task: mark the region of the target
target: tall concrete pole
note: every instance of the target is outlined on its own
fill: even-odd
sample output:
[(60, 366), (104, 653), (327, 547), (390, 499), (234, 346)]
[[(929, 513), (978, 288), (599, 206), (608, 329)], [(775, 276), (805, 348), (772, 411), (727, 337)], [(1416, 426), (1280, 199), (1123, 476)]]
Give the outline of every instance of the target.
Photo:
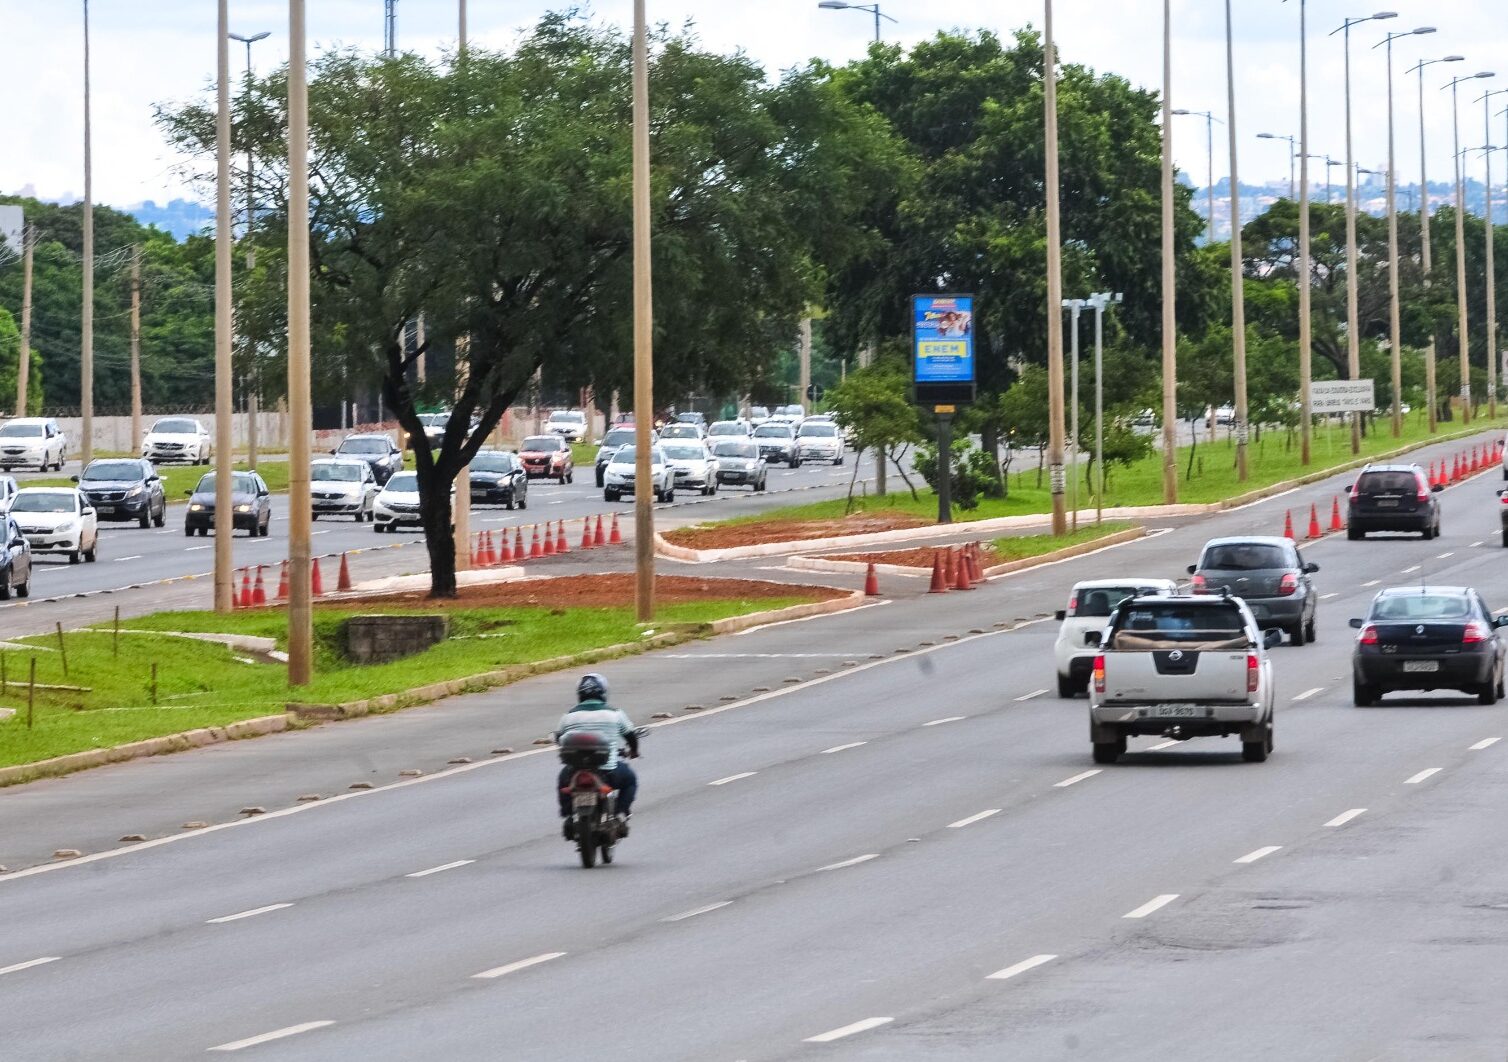
[(1045, 109), (1047, 284), (1049, 415), (1049, 463), (1053, 534), (1061, 536), (1068, 530), (1064, 493), (1064, 439), (1065, 433), (1061, 253), (1060, 201), (1057, 114), (1056, 61), (1053, 33), (1053, 0), (1045, 0), (1043, 77)]
[(646, 0), (635, 0), (633, 52), (633, 140), (634, 382), (636, 469), (635, 490), (636, 616), (641, 623), (653, 620), (655, 610), (654, 523), (651, 466), (651, 430), (654, 417), (653, 388), (653, 323), (652, 308), (649, 100)]
[[(1175, 504), (1178, 496), (1176, 443), (1177, 413), (1176, 344), (1176, 274), (1175, 270), (1172, 112), (1171, 0), (1164, 0), (1161, 207), (1162, 361), (1162, 474), (1164, 503)], [(1214, 224), (1213, 164), (1211, 157), (1209, 168), (1207, 239), (1213, 240)], [(1212, 123), (1207, 120), (1210, 142), (1212, 146)]]
[[(1429, 185), (1427, 174), (1427, 152), (1424, 85), (1424, 69), (1436, 63), (1461, 61), (1461, 56), (1450, 56), (1439, 60), (1421, 61), (1414, 69), (1418, 74), (1418, 90), (1421, 194), (1420, 209), (1422, 282), (1426, 289), (1431, 287), (1431, 242)], [(1436, 338), (1433, 315), (1431, 318), (1430, 333), (1426, 349), (1425, 369), (1429, 433), (1434, 434), (1438, 429), (1438, 397), (1436, 373)]]
[(288, 284), (289, 504), (289, 542), (290, 582), (288, 616), (288, 682), (294, 686), (308, 685), (313, 673), (310, 542), (311, 510), (309, 473), (311, 424), (310, 391), (310, 310), (308, 154), (308, 109), (305, 0), (289, 0), (288, 153), (289, 177)]
[[(470, 516), (471, 483), (470, 468), (468, 463), (460, 469), (455, 479), (455, 494), (457, 501), (453, 515), (453, 537), (455, 560), (455, 571), (471, 571), (470, 543), (471, 539)], [(469, 47), (466, 0), (459, 0), (457, 63), (465, 64)], [(421, 383), (425, 382), (427, 374), (427, 353), (420, 355), (417, 365), (418, 376)], [(422, 348), (426, 341), (425, 321), (422, 313), (418, 316), (417, 339)], [(469, 358), (469, 337), (456, 337), (457, 363), (463, 346)]]
[(133, 451), (142, 444), (142, 410), (140, 364), (141, 278), (141, 245), (133, 246), (131, 282), (130, 339), (130, 415), (131, 419), (130, 438)]
[(811, 366), (813, 335), (811, 317), (803, 317), (800, 323), (798, 337), (798, 402), (811, 413), (813, 405), (807, 397), (811, 382)]
[(17, 375), (16, 417), (25, 417), (27, 412), (30, 362), (33, 282), (33, 265), (35, 234), (29, 230), (23, 230), (23, 286), (21, 338)]
[(82, 224), (82, 288), (80, 373), (81, 427), (80, 454), (81, 466), (86, 466), (92, 458), (93, 430), (93, 339), (94, 317), (94, 228), (92, 182), (92, 141), (90, 72), (89, 0), (83, 0), (84, 20), (83, 34), (84, 46), (84, 200)]
[(232, 440), (233, 380), (232, 237), (230, 183), (231, 126), (229, 99), (229, 75), (228, 0), (218, 0), (217, 79), (217, 192), (215, 262), (215, 439), (214, 606), (217, 612), (230, 612), (234, 607), (233, 542), (234, 518), (232, 494), (233, 448)]
[(1458, 334), (1462, 412), (1462, 424), (1469, 424), (1472, 417), (1471, 398), (1466, 259), (1464, 229), (1465, 198), (1463, 169), (1460, 144), (1458, 97), (1458, 84), (1464, 78), (1454, 78), (1451, 83), (1454, 138), (1454, 167), (1456, 201), (1455, 222), (1457, 282)]
[(1086, 304), (1083, 299), (1065, 300), (1064, 305), (1071, 312), (1070, 365), (1070, 395), (1069, 408), (1070, 426), (1068, 434), (1069, 508), (1071, 515), (1071, 530), (1076, 532), (1078, 528), (1079, 499), (1078, 494), (1080, 444), (1079, 414), (1080, 410), (1079, 385), (1080, 351), (1080, 315)]
[(1232, 228), (1230, 252), (1232, 279), (1232, 323), (1237, 479), (1243, 483), (1248, 477), (1248, 410), (1244, 300), (1244, 280), (1238, 167), (1237, 124), (1235, 89), (1231, 0), (1225, 0), (1228, 116), (1231, 186), (1231, 218)]
[(1482, 99), (1484, 106), (1485, 206), (1485, 237), (1484, 260), (1486, 272), (1486, 310), (1489, 407), (1489, 417), (1496, 417), (1497, 370), (1500, 357), (1497, 342), (1497, 328), (1495, 286), (1494, 224), (1492, 173), (1491, 160), (1493, 149), (1491, 142), (1491, 97), (1502, 92), (1487, 92)]
[(1387, 195), (1388, 203), (1390, 319), (1390, 359), (1392, 396), (1391, 428), (1394, 438), (1400, 437), (1402, 432), (1401, 363), (1401, 305), (1398, 232), (1392, 45), (1393, 40), (1406, 34), (1390, 34), (1385, 39), (1387, 79), (1388, 149)]
[[(1359, 378), (1359, 312), (1358, 263), (1356, 221), (1355, 165), (1353, 151), (1349, 33), (1353, 20), (1347, 19), (1342, 28), (1344, 37), (1346, 159), (1346, 227), (1347, 257), (1346, 262), (1348, 379), (1355, 380)], [(1360, 453), (1360, 441), (1361, 413), (1354, 412), (1350, 414), (1352, 454)]]
[(467, 0), (458, 0), (458, 56), (464, 57), (468, 47), (467, 8)]
[(1300, 20), (1300, 66), (1301, 106), (1299, 164), (1299, 340), (1301, 465), (1311, 464), (1312, 450), (1312, 411), (1310, 394), (1312, 374), (1312, 318), (1311, 237), (1307, 87), (1307, 35), (1306, 0), (1299, 0)]

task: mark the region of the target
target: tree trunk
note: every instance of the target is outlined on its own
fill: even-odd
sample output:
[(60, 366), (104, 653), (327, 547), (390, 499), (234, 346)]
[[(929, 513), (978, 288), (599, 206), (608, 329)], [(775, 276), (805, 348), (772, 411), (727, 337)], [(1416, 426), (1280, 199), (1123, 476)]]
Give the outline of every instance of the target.
[[(904, 468), (898, 459), (896, 453), (891, 453), (890, 459), (912, 495), (913, 500), (917, 500), (919, 496), (913, 483), (906, 474)], [(904, 455), (908, 447), (902, 447), (898, 454)]]
[(453, 533), (450, 491), (453, 479), (440, 476), (437, 468), (427, 482), (420, 481), (420, 502), (427, 553), (430, 561), (431, 579), (430, 598), (455, 598), (458, 594), (455, 546)]
[(887, 452), (885, 446), (878, 446), (875, 451), (875, 486), (877, 495), (883, 498), (887, 492), (886, 475), (886, 466)]
[(986, 421), (981, 430), (981, 445), (983, 450), (991, 455), (991, 467), (1003, 494), (1006, 492), (1006, 484), (1001, 466), (999, 448), (999, 428), (993, 421)]
[(1195, 454), (1197, 450), (1197, 420), (1191, 420), (1191, 444), (1188, 465), (1185, 476), (1186, 482), (1191, 480), (1195, 461)]
[(850, 482), (848, 486), (845, 510), (845, 515), (852, 512), (854, 501), (853, 493), (861, 466), (864, 450), (856, 451)]

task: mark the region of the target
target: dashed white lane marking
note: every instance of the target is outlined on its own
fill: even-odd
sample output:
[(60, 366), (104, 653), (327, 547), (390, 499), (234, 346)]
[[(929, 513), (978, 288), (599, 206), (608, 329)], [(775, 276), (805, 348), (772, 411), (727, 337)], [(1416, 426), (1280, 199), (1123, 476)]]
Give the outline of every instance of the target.
[(120, 563), (123, 562), (127, 562), (142, 559), (142, 555), (133, 555), (116, 558), (114, 558), (114, 562)]
[(664, 922), (671, 923), (682, 921), (726, 907), (732, 904), (732, 900), (713, 903), (663, 919)]
[(1473, 751), (1486, 749), (1502, 739), (1498, 737), (1491, 737), (1482, 740), (1468, 747)]
[(872, 1017), (855, 1023), (814, 1036), (806, 1038), (804, 1042), (813, 1043), (826, 1043), (834, 1041), (882, 1026), (893, 1021), (893, 1017)]
[(1325, 687), (1319, 687), (1306, 690), (1294, 696), (1292, 700), (1297, 702), (1306, 700), (1324, 691)]
[(557, 952), (555, 953), (545, 953), (537, 956), (494, 968), (472, 975), (474, 979), (493, 979), (565, 956), (567, 953)]
[(816, 872), (822, 872), (846, 868), (879, 858), (877, 853), (871, 853), (849, 859), (817, 868)]
[(1443, 768), (1435, 767), (1423, 770), (1407, 779), (1404, 784), (1417, 784), (1422, 782), (1440, 772)]
[(732, 775), (709, 782), (708, 786), (721, 786), (735, 781), (754, 776), (757, 772), (750, 771)]
[(988, 818), (999, 813), (1002, 809), (989, 809), (949, 824), (947, 828), (954, 829), (959, 829)]
[(1177, 740), (1170, 740), (1151, 746), (1143, 751), (1158, 751), (1170, 748), (1181, 743)]
[(1235, 864), (1251, 864), (1275, 852), (1280, 850), (1282, 846), (1273, 845), (1259, 848), (1233, 861)]
[(868, 741), (858, 741), (836, 746), (822, 750), (821, 754), (831, 754), (866, 745)]
[(1415, 565), (1401, 570), (1401, 574), (1407, 575), (1419, 571), (1421, 567), (1420, 565)]
[(1381, 580), (1373, 580), (1360, 584), (1364, 587), (1371, 587), (1376, 586), (1380, 584)]
[(336, 1024), (333, 1020), (321, 1020), (298, 1024), (248, 1038), (219, 1045), (208, 1049), (209, 1051), (231, 1052), (296, 1035)]
[(674, 654), (662, 654), (664, 659), (837, 659), (850, 657), (854, 654), (836, 653), (676, 653)]
[(1483, 545), (1483, 541), (1479, 541), (1481, 540), (1470, 543), (1470, 547), (1474, 548)]
[(1364, 813), (1368, 809), (1362, 808), (1358, 808), (1349, 810), (1337, 816), (1324, 824), (1327, 827), (1336, 827), (1344, 825)]
[(926, 727), (930, 727), (944, 724), (956, 721), (962, 721), (967, 717), (961, 716), (953, 716), (933, 720), (923, 724)]
[(252, 917), (293, 906), (293, 903), (279, 903), (207, 920), (206, 924), (221, 924)]
[(1123, 918), (1130, 919), (1138, 919), (1143, 918), (1155, 912), (1178, 898), (1179, 894), (1162, 894), (1124, 915)]
[(55, 956), (51, 957), (43, 957), (19, 963), (4, 967), (0, 967), (0, 975), (17, 972), (49, 963), (58, 961), (60, 957)]
[(1338, 592), (1331, 592), (1320, 595), (1320, 600), (1328, 600), (1334, 598), (1338, 596)]
[(405, 875), (410, 878), (420, 878), (471, 864), (475, 861), (468, 859), (462, 859)]
[(1056, 959), (1058, 955), (1048, 954), (1041, 954), (1025, 960), (988, 975), (986, 979), (1005, 980), (1029, 971)]
[(1045, 689), (1038, 689), (1013, 699), (1017, 702), (1022, 702), (1030, 700), (1049, 692)]
[(185, 551), (190, 552), (206, 550), (213, 548), (212, 544), (203, 545), (190, 547), (186, 547)]
[(1437, 555), (1437, 559), (1444, 559), (1454, 556), (1454, 551), (1448, 551)]
[(1066, 788), (1096, 775), (1102, 773), (1102, 769), (1092, 769), (1077, 774), (1055, 784), (1054, 787), (1061, 788)]

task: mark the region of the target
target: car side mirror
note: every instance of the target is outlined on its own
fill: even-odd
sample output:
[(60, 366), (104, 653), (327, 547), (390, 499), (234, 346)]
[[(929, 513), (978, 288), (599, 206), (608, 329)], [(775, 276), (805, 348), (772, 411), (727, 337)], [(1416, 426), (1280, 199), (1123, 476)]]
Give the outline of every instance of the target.
[(1508, 627), (1508, 615), (1504, 615), (1494, 617), (1493, 622), (1493, 626), (1496, 628)]
[(1360, 629), (1364, 624), (1363, 619), (1354, 617), (1349, 620), (1349, 626), (1353, 629)]
[(1431, 488), (1432, 493), (1438, 493), (1444, 490), (1444, 485), (1439, 483), (1435, 483)]
[(1283, 637), (1282, 632), (1276, 628), (1269, 628), (1264, 630), (1263, 635), (1263, 645), (1265, 649), (1271, 649), (1280, 645)]
[(93, 514), (95, 510), (92, 507), (86, 506), (80, 510), (80, 515), (89, 515)]
[(1320, 566), (1314, 562), (1309, 562), (1304, 564), (1302, 569), (1305, 574), (1313, 574), (1320, 571)]
[(1084, 640), (1085, 647), (1100, 647), (1102, 644), (1102, 631), (1090, 631), (1085, 633)]
[(71, 482), (78, 483), (80, 482), (80, 475), (71, 475), (69, 478)]
[(337, 454), (337, 450), (336, 449), (332, 449), (329, 451), (331, 455), (335, 455)]
[(187, 497), (192, 497), (194, 493), (195, 493), (193, 489), (189, 489), (184, 491), (184, 495)]
[(1188, 574), (1192, 575), (1196, 573), (1198, 569), (1198, 566), (1194, 564), (1191, 564), (1187, 566), (1186, 570)]
[(1066, 619), (1066, 610), (1060, 609), (1055, 611), (1055, 619), (1058, 621), (1062, 621)]

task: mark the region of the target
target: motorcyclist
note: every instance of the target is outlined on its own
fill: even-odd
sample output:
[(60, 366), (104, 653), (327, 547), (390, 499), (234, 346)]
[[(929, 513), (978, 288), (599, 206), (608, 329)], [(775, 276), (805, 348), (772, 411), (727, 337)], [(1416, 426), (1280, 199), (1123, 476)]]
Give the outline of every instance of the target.
[[(571, 731), (585, 731), (597, 734), (608, 742), (612, 752), (598, 773), (617, 791), (617, 810), (626, 828), (638, 785), (636, 773), (620, 756), (625, 749), (629, 759), (638, 757), (638, 737), (633, 723), (625, 713), (607, 705), (608, 689), (606, 680), (600, 674), (590, 673), (581, 678), (576, 689), (578, 704), (563, 716), (555, 733), (557, 743)], [(560, 812), (565, 821), (566, 838), (570, 840), (571, 800), (568, 790), (574, 771), (566, 766), (560, 773), (557, 787)]]

